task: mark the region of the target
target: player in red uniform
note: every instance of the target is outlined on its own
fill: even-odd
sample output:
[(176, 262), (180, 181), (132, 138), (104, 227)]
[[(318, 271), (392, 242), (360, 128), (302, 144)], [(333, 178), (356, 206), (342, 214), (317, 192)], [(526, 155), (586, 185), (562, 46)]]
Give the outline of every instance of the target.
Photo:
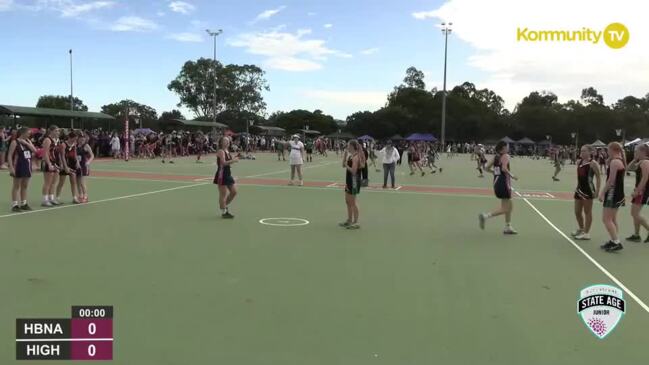
[(73, 204), (79, 204), (80, 202), (77, 196), (78, 191), (77, 186), (76, 171), (78, 162), (77, 160), (76, 145), (80, 132), (72, 130), (66, 137), (64, 142), (59, 144), (57, 148), (61, 163), (60, 168), (60, 178), (56, 190), (56, 200), (60, 202), (60, 197), (65, 181), (65, 176), (69, 176), (70, 186), (73, 198)]
[(59, 173), (59, 157), (57, 151), (60, 130), (56, 125), (52, 125), (47, 130), (42, 142), (43, 158), (41, 164), (41, 171), (43, 172), (44, 180), (42, 191), (42, 206), (48, 207), (61, 204), (55, 199), (54, 192), (54, 186), (56, 185)]
[(623, 246), (618, 238), (619, 226), (617, 220), (617, 215), (619, 208), (625, 204), (624, 181), (626, 166), (625, 154), (622, 145), (616, 142), (613, 142), (608, 145), (608, 153), (609, 159), (607, 173), (607, 181), (599, 196), (599, 200), (603, 203), (603, 222), (610, 236), (610, 240), (600, 247), (606, 251), (611, 252), (621, 250)]
[(80, 202), (84, 203), (88, 203), (88, 194), (87, 181), (86, 177), (90, 176), (90, 165), (94, 159), (94, 154), (88, 142), (89, 137), (85, 134), (83, 134), (78, 138), (77, 145), (77, 159), (78, 163), (76, 171), (77, 185), (77, 196)]
[[(590, 240), (590, 230), (592, 223), (592, 215), (593, 201), (599, 194), (601, 183), (600, 169), (598, 163), (593, 159), (595, 152), (594, 148), (589, 145), (584, 145), (581, 149), (580, 154), (580, 158), (577, 162), (577, 187), (574, 194), (574, 202), (575, 214), (578, 225), (578, 229), (571, 234), (576, 240)], [(594, 176), (596, 181), (596, 186), (593, 180)]]

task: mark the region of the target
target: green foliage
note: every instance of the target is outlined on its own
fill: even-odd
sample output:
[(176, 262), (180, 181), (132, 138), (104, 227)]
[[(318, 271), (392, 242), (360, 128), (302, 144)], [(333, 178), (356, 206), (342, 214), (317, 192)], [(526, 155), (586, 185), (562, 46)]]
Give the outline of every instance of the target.
[[(36, 107), (43, 108), (70, 110), (70, 96), (54, 95), (42, 95), (38, 100)], [(82, 100), (74, 96), (73, 100), (74, 110), (77, 111), (88, 111), (88, 107), (84, 104)]]
[(312, 112), (305, 110), (294, 110), (290, 112), (277, 112), (270, 116), (268, 120), (268, 125), (284, 128), (288, 133), (292, 133), (302, 129), (308, 126), (310, 130), (316, 130), (326, 135), (334, 132), (339, 129), (334, 118), (332, 116), (324, 114), (322, 111), (318, 110)]
[[(201, 58), (196, 61), (187, 61), (183, 66), (179, 75), (169, 83), (168, 89), (176, 93), (180, 99), (178, 106), (184, 106), (191, 110), (198, 117), (212, 117), (226, 110), (233, 110), (261, 114), (265, 111), (266, 106), (261, 93), (269, 90), (264, 71), (255, 65), (231, 65), (223, 66), (220, 62), (205, 58)], [(214, 90), (215, 85), (215, 71), (216, 73), (216, 94)], [(216, 98), (216, 110), (213, 106)]]
[[(158, 120), (157, 111), (152, 107), (127, 99), (114, 103), (105, 105), (101, 107), (101, 112), (113, 116), (119, 121), (124, 121), (127, 111), (129, 114), (129, 122), (134, 128), (139, 120), (140, 121), (143, 128), (158, 128)], [(139, 119), (138, 119), (137, 115), (139, 115)]]

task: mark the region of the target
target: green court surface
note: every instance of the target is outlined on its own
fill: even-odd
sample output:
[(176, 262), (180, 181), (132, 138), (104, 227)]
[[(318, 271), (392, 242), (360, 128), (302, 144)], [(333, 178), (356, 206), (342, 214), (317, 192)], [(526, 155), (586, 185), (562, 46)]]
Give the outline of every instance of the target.
[[(536, 193), (527, 200), (516, 198), (513, 223), (519, 236), (502, 236), (503, 219), (490, 220), (484, 232), (477, 227), (477, 213), (497, 207), (498, 200), (475, 189), (491, 190), (491, 178), (480, 179), (467, 154), (439, 161), (443, 174), (409, 177), (406, 166), (398, 168), (400, 190), (364, 189), (359, 197), (362, 229), (347, 232), (336, 225), (345, 218), (343, 191), (333, 183), (342, 182), (344, 172), (336, 156), (315, 159), (305, 172), (308, 187), (287, 187), (287, 165), (270, 155), (259, 154), (256, 161), (243, 161), (233, 167), (233, 173), (242, 183), (232, 211), (236, 218), (228, 222), (217, 217), (217, 190), (210, 180), (215, 168), (212, 155), (201, 165), (186, 157), (169, 166), (157, 160), (99, 161), (92, 168), (96, 176), (89, 181), (91, 203), (13, 215), (9, 213), (9, 177), (4, 170), (0, 179), (1, 206), (6, 208), (0, 215), (0, 293), (0, 364), (31, 363), (15, 361), (15, 318), (68, 318), (71, 304), (114, 305), (114, 364), (279, 364), (283, 365), (340, 364), (639, 364), (647, 362), (649, 309), (640, 304), (649, 302), (649, 244), (628, 243), (622, 252), (607, 255), (598, 246), (607, 238), (600, 222), (601, 206), (596, 203), (592, 242), (576, 242), (585, 252), (581, 252), (556, 229), (567, 234), (575, 228), (571, 200), (563, 198), (574, 189), (575, 167), (567, 165), (560, 182), (552, 183), (550, 162), (515, 158), (511, 168), (521, 179), (514, 188)], [(576, 312), (580, 289), (593, 284), (620, 285), (611, 279), (612, 275), (634, 293), (638, 301), (625, 291), (628, 311), (614, 332), (602, 341), (590, 333)], [(298, 226), (263, 225), (259, 221), (266, 218), (298, 218), (310, 223)], [(42, 177), (36, 173), (31, 187), (31, 206), (38, 207)], [(621, 234), (628, 235), (632, 228), (628, 206), (620, 211)], [(371, 170), (371, 185), (381, 184), (380, 174)], [(298, 221), (279, 219), (279, 225)], [(471, 188), (461, 193), (448, 189)], [(70, 201), (68, 186), (64, 200)]]

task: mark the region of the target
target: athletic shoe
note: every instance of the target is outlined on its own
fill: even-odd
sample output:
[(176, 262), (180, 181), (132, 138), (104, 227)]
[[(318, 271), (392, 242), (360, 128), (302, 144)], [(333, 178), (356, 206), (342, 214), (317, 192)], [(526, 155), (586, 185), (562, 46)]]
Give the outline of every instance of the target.
[(638, 243), (642, 241), (641, 237), (638, 235), (634, 234), (624, 239), (627, 241), (634, 242)]
[(421, 175), (422, 177), (425, 176), (425, 172), (422, 172)]
[[(381, 188), (386, 189), (387, 189), (387, 185), (385, 185)], [(649, 237), (649, 236), (648, 235), (648, 237)]]
[(619, 251), (623, 249), (623, 245), (620, 243), (616, 244), (614, 244), (609, 248), (605, 250), (608, 252), (612, 252)]
[(11, 212), (21, 212), (21, 210), (19, 206), (18, 205), (14, 205), (11, 209)]
[(351, 222), (347, 221), (344, 222), (340, 223), (339, 222), (339, 226), (345, 228), (347, 228), (350, 224), (351, 226)]
[(484, 214), (485, 213), (480, 213), (479, 216), (479, 226), (483, 231), (485, 228), (486, 218)]
[(516, 235), (519, 233), (511, 227), (508, 227), (504, 229), (503, 234), (508, 235)]
[(43, 201), (41, 204), (42, 207), (51, 207), (54, 205), (50, 202), (52, 201), (47, 200), (49, 201)]
[(57, 199), (52, 200), (50, 201), (53, 205), (57, 206), (60, 205), (64, 204)]
[(591, 239), (590, 234), (581, 232), (580, 234), (574, 236), (574, 239), (579, 240), (589, 240)]
[(23, 211), (32, 211), (32, 208), (27, 204), (25, 204), (21, 206), (20, 205), (20, 209)]
[(577, 230), (573, 232), (570, 234), (573, 238), (583, 233), (583, 232), (581, 229), (577, 229)]
[(441, 173), (443, 172), (443, 168), (440, 167), (439, 170), (440, 174)]
[(553, 181), (557, 182), (561, 180), (555, 177), (552, 177)]
[(233, 215), (228, 212), (227, 212), (223, 214), (222, 213), (222, 218), (225, 219), (233, 219), (234, 217)]
[(410, 175), (411, 176), (415, 174), (414, 172), (411, 172)]
[(647, 239), (645, 239), (644, 243), (649, 243), (649, 236), (648, 234)]
[(174, 164), (174, 161), (169, 161), (170, 164)]
[(75, 198), (72, 203), (75, 204), (81, 204), (81, 201)]
[(304, 182), (303, 181), (299, 181), (299, 186), (304, 186)]
[(611, 248), (616, 246), (617, 244), (609, 240), (609, 241), (604, 244), (599, 247), (607, 251)]
[(292, 181), (289, 181), (288, 185), (291, 186), (295, 185), (293, 184), (295, 183), (291, 180)]
[(162, 160), (163, 165), (165, 162), (165, 160)]
[(353, 223), (349, 225), (346, 228), (346, 229), (351, 230), (355, 230), (360, 229), (360, 225), (357, 223)]

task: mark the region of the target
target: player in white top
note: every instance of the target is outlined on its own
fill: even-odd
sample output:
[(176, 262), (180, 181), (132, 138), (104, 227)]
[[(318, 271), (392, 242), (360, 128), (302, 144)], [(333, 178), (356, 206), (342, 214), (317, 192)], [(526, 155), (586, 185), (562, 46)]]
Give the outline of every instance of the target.
[(302, 166), (304, 163), (305, 149), (304, 145), (300, 140), (299, 135), (293, 135), (292, 139), (289, 143), (290, 152), (289, 155), (289, 161), (291, 168), (291, 174), (290, 178), (289, 185), (294, 185), (295, 176), (297, 172), (299, 186), (303, 186)]

